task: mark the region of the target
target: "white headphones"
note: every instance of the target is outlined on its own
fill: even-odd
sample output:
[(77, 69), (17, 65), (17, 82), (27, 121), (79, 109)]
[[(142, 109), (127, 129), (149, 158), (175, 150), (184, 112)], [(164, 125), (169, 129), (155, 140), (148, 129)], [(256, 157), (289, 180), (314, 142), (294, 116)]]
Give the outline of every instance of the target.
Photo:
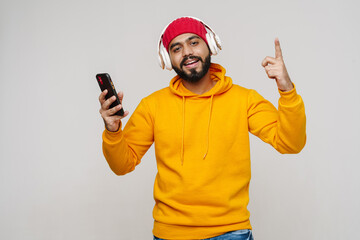
[[(206, 39), (212, 55), (217, 55), (218, 53), (221, 49), (221, 41), (220, 39), (212, 29), (202, 21), (199, 19), (194, 17), (188, 16), (184, 16), (190, 18), (191, 18), (200, 22), (204, 25), (207, 31), (206, 35)], [(158, 48), (159, 62), (161, 68), (164, 69), (172, 70), (172, 66), (169, 54), (165, 48), (162, 43), (163, 34), (167, 28), (172, 22), (171, 22), (164, 28), (160, 36)]]

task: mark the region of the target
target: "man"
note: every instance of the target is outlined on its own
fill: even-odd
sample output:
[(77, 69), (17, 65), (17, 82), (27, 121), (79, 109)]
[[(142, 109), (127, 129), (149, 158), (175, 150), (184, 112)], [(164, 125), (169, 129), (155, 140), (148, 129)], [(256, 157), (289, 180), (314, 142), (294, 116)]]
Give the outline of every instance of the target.
[[(106, 91), (99, 96), (101, 107), (100, 112), (104, 120), (106, 129), (103, 134), (103, 153), (111, 169), (120, 176), (132, 171), (154, 141), (158, 170), (154, 186), (154, 198), (156, 203), (153, 211), (154, 221), (153, 235), (155, 239), (253, 239), (247, 206), (249, 200), (250, 162), (249, 131), (271, 145), (281, 153), (298, 153), (304, 147), (306, 139), (305, 128), (305, 114), (303, 101), (297, 93), (285, 67), (278, 38), (275, 42), (275, 57), (266, 57), (262, 63), (269, 78), (275, 79), (280, 95), (278, 110), (255, 91), (233, 84), (230, 77), (225, 76), (225, 69), (221, 66), (211, 62), (211, 55), (216, 54), (220, 47), (220, 41), (214, 32), (202, 22), (197, 19), (189, 17), (183, 17), (175, 20), (167, 26), (160, 39), (160, 55), (161, 65), (169, 69), (173, 68), (177, 74), (171, 81), (169, 87), (160, 90), (143, 99), (122, 131), (120, 120), (128, 115), (127, 110), (123, 117), (112, 115), (122, 107), (108, 108), (115, 98), (105, 100)], [(124, 94), (118, 93), (121, 100)]]

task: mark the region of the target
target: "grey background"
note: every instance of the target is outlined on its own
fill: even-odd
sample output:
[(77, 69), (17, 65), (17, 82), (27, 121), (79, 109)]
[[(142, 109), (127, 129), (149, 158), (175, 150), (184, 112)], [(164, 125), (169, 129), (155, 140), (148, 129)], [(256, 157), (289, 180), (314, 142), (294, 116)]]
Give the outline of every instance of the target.
[(167, 86), (174, 72), (163, 71), (158, 67), (156, 49), (160, 32), (174, 18), (186, 15), (196, 16), (211, 26), (223, 41), (223, 51), (212, 60), (223, 65), (236, 84), (255, 89), (277, 106), (278, 95), (275, 83), (267, 77), (260, 63), (266, 55), (274, 56), (274, 38), (279, 37), (288, 71), (306, 105), (308, 142), (303, 151), (297, 155), (282, 155), (255, 137), (251, 137), (252, 175), (249, 206), (255, 239), (359, 239), (360, 189), (359, 164), (359, 79), (357, 75), (359, 67), (359, 2), (346, 0), (296, 1), (153, 1), (39, 1), (1, 0), (0, 5), (0, 114), (0, 239), (151, 239), (153, 198), (152, 191), (156, 168), (153, 147), (149, 150), (135, 171), (121, 178), (111, 172), (102, 154), (101, 148), (102, 120), (99, 115), (98, 88), (95, 78), (97, 72), (110, 72), (117, 89), (125, 92), (124, 106), (131, 114), (141, 99), (154, 91)]

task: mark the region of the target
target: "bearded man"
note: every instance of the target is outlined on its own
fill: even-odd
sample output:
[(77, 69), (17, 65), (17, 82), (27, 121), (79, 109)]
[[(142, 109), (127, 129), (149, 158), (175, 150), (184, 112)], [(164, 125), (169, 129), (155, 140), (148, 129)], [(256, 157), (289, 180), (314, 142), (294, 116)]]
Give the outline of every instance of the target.
[[(278, 39), (275, 40), (275, 57), (266, 57), (262, 63), (269, 78), (275, 79), (280, 96), (278, 110), (255, 91), (233, 84), (232, 79), (225, 74), (225, 69), (219, 64), (211, 63), (211, 56), (217, 54), (221, 48), (220, 39), (211, 28), (198, 19), (190, 17), (181, 17), (171, 22), (162, 33), (159, 42), (159, 50), (160, 63), (163, 68), (174, 69), (177, 74), (170, 82), (169, 86), (143, 98), (123, 129), (120, 120), (128, 115), (128, 111), (122, 116), (112, 115), (122, 108), (121, 105), (108, 109), (115, 97), (105, 100), (106, 90), (98, 97), (101, 104), (100, 113), (106, 125), (103, 134), (103, 153), (112, 171), (118, 175), (123, 175), (134, 170), (150, 146), (154, 143), (158, 172), (155, 179), (154, 188), (155, 205), (153, 211), (154, 223), (153, 234), (155, 239), (253, 239), (247, 206), (249, 201), (249, 185), (251, 176), (249, 132), (270, 144), (281, 153), (299, 153), (306, 143), (305, 122), (306, 122), (304, 104), (287, 72)], [(120, 91), (119, 98), (123, 101), (123, 95)]]

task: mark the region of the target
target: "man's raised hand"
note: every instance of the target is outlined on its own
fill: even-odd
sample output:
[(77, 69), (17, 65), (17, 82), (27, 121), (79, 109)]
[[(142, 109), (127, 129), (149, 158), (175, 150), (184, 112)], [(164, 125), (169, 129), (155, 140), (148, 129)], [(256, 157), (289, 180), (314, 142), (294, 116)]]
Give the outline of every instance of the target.
[(288, 73), (286, 69), (285, 64), (283, 60), (282, 52), (278, 38), (276, 38), (275, 41), (275, 58), (273, 57), (267, 56), (262, 62), (262, 66), (264, 67), (267, 74), (269, 78), (274, 79), (275, 79), (278, 87), (281, 91), (289, 91), (293, 89), (293, 85), (291, 81)]
[[(105, 99), (106, 93), (107, 95), (107, 90), (105, 90), (100, 94), (99, 99), (99, 101), (101, 105), (101, 107), (99, 111), (104, 121), (106, 129), (110, 131), (115, 132), (119, 130), (120, 124), (120, 120), (128, 115), (130, 113), (127, 111), (125, 111), (123, 116), (113, 115), (122, 108), (122, 104), (116, 106), (110, 109), (109, 110), (109, 106), (116, 100), (116, 97), (114, 96), (106, 100)], [(122, 103), (124, 93), (120, 92), (119, 91), (118, 96), (121, 102)]]

